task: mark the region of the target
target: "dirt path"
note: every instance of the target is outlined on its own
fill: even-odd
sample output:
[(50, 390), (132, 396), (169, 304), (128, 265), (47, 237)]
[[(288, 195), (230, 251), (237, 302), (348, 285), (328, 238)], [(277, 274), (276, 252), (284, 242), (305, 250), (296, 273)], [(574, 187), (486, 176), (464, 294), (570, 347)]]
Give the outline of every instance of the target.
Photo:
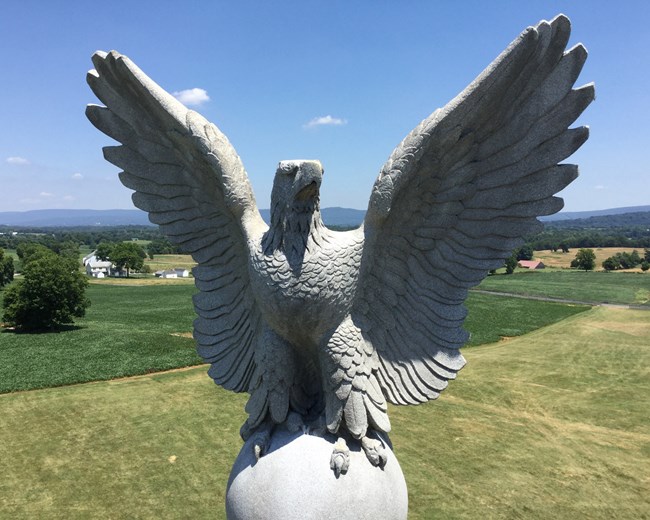
[(641, 310), (650, 310), (650, 306), (645, 305), (627, 304), (621, 304), (602, 302), (586, 301), (566, 299), (556, 298), (541, 296), (520, 294), (477, 289), (470, 290), (477, 293), (516, 298), (541, 301), (574, 304), (582, 305), (599, 306), (613, 308)]

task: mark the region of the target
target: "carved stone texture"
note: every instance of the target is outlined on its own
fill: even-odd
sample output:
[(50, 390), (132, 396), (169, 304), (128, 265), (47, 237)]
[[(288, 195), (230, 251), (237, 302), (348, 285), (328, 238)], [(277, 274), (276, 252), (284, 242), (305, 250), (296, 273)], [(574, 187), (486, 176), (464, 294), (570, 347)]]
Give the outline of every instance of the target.
[(347, 443), (357, 438), (371, 463), (384, 468), (389, 455), (371, 436), (391, 431), (386, 404), (419, 404), (438, 397), (465, 363), (459, 351), (469, 337), (463, 326), (467, 293), (523, 243), (523, 236), (541, 229), (536, 216), (557, 213), (564, 201), (553, 196), (578, 176), (576, 165), (560, 164), (587, 140), (588, 128), (568, 128), (594, 98), (594, 85), (572, 89), (588, 53), (580, 44), (565, 52), (570, 32), (569, 20), (562, 15), (527, 29), (457, 97), (422, 121), (393, 151), (373, 186), (363, 227), (349, 232), (334, 232), (323, 225), (318, 203), (323, 168), (317, 160), (282, 161), (278, 166), (272, 191), (270, 227), (260, 217), (244, 167), (226, 137), (212, 124), (174, 99), (118, 52), (95, 53), (87, 81), (105, 107), (90, 105), (86, 114), (98, 128), (122, 144), (103, 149), (106, 159), (123, 169), (119, 179), (134, 192), (134, 205), (148, 212), (150, 220), (197, 261), (194, 334), (199, 354), (212, 365), (209, 373), (217, 383), (230, 390), (250, 393), (242, 436), (253, 439), (254, 451), (262, 456), (269, 450), (274, 426), (290, 422), (294, 428), (325, 429), (339, 438), (330, 462), (334, 475), (344, 475), (349, 466)]
[(319, 520), (332, 518), (343, 520), (407, 520), (408, 496), (405, 480), (394, 454), (388, 448), (388, 462), (383, 470), (372, 465), (358, 447), (351, 445), (351, 460), (349, 473), (338, 478), (329, 470), (328, 462), (332, 451), (332, 442), (320, 437), (298, 433), (292, 434), (281, 428), (275, 434), (268, 454), (257, 461), (254, 456), (250, 440), (245, 444), (232, 469), (226, 497), (227, 519), (232, 520)]

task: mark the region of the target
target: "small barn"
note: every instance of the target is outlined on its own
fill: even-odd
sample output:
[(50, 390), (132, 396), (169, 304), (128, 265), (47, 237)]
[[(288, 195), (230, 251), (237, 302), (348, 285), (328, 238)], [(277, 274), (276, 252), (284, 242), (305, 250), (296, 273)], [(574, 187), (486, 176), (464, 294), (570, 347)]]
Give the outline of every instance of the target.
[(518, 267), (522, 268), (533, 269), (543, 269), (546, 267), (545, 266), (542, 261), (536, 260), (520, 260), (518, 263)]

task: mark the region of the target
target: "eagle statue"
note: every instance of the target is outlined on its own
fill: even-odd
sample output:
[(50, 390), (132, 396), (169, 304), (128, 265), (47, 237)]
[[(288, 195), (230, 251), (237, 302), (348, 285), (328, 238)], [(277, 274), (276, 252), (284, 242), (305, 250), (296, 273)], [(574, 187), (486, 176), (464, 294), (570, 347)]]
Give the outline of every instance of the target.
[(297, 432), (301, 428), (331, 434), (336, 441), (330, 464), (337, 475), (349, 469), (349, 442), (357, 439), (373, 466), (386, 463), (384, 437), (391, 429), (386, 403), (406, 406), (436, 399), (466, 362), (459, 351), (470, 335), (463, 329), (467, 293), (523, 243), (523, 236), (540, 230), (539, 216), (559, 212), (564, 201), (554, 196), (578, 176), (577, 165), (559, 164), (587, 141), (588, 127), (568, 128), (594, 98), (594, 84), (573, 88), (588, 53), (581, 44), (565, 51), (570, 33), (569, 19), (561, 15), (527, 29), (455, 99), (423, 120), (393, 151), (373, 185), (365, 220), (357, 230), (333, 231), (323, 225), (318, 200), (324, 169), (317, 160), (280, 161), (271, 193), (270, 226), (261, 218), (242, 162), (223, 132), (163, 90), (126, 57), (114, 51), (94, 53), (87, 83), (105, 106), (88, 105), (86, 115), (97, 128), (122, 144), (103, 148), (105, 159), (119, 167), (122, 184), (135, 191), (132, 199), (167, 236), (198, 262), (193, 271), (196, 285), (194, 335), (199, 355), (210, 364), (209, 375), (225, 389), (251, 394), (246, 406), (248, 417), (240, 432), (244, 440), (254, 435), (256, 456), (263, 456), (274, 428), (281, 424)]

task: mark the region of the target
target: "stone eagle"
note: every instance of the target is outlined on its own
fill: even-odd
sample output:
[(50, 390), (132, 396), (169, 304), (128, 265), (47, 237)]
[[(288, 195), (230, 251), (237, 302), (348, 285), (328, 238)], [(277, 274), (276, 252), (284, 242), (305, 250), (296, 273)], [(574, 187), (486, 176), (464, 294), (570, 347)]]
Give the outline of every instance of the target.
[(527, 29), (455, 99), (423, 120), (393, 151), (374, 184), (363, 226), (343, 233), (328, 229), (321, 220), (318, 197), (324, 170), (317, 160), (280, 161), (272, 189), (270, 226), (261, 219), (242, 161), (220, 129), (167, 93), (124, 56), (114, 51), (95, 53), (87, 82), (105, 106), (89, 105), (86, 113), (93, 125), (122, 144), (104, 148), (104, 158), (120, 168), (121, 183), (134, 190), (133, 201), (168, 238), (192, 256), (198, 265), (193, 272), (196, 284), (194, 336), (199, 354), (210, 364), (209, 375), (227, 390), (250, 393), (242, 438), (256, 435), (255, 450), (262, 456), (274, 426), (321, 428), (339, 437), (330, 463), (337, 474), (347, 470), (347, 442), (357, 438), (372, 464), (382, 466), (386, 459), (383, 443), (373, 432), (390, 432), (387, 404), (414, 405), (437, 398), (466, 362), (458, 350), (469, 338), (463, 327), (468, 289), (478, 284), (491, 269), (499, 268), (524, 237), (542, 227), (535, 217), (559, 212), (564, 201), (553, 196), (578, 176), (577, 165), (560, 164), (587, 140), (588, 127), (568, 128), (594, 98), (594, 84), (572, 89), (588, 54), (582, 44), (565, 51), (570, 31), (570, 21), (562, 15)]

